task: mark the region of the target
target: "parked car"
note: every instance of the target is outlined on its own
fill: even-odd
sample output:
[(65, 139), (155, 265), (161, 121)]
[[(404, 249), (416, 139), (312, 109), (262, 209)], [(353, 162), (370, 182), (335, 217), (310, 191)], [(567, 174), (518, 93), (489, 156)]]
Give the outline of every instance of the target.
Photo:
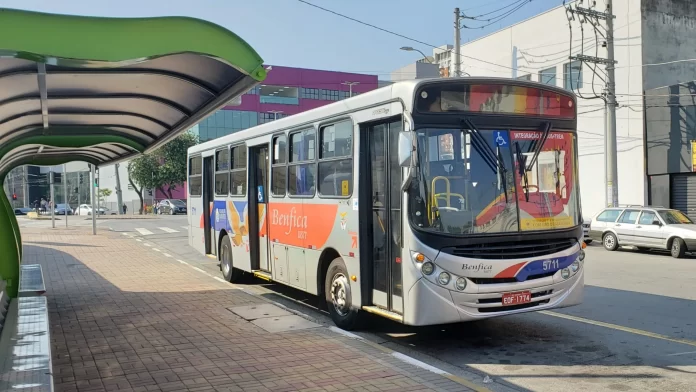
[(172, 215), (179, 214), (186, 214), (187, 210), (187, 206), (185, 202), (181, 200), (177, 199), (166, 199), (159, 202), (157, 208), (157, 214), (168, 214)]
[(20, 208), (14, 208), (14, 211), (15, 215), (26, 215), (33, 210), (32, 208), (24, 207)]
[(589, 235), (591, 223), (591, 219), (585, 219), (583, 223), (584, 243), (588, 244), (592, 243), (592, 239)]
[[(78, 208), (76, 212), (76, 215), (92, 215), (92, 206), (87, 204), (83, 204), (78, 207)], [(105, 213), (105, 209), (103, 208), (99, 208), (98, 211), (98, 215), (104, 215)]]
[(65, 204), (57, 204), (54, 211), (54, 214), (59, 215), (65, 215), (67, 211), (68, 216), (69, 215), (73, 215), (74, 211), (73, 210), (69, 205)]
[(618, 208), (607, 208), (601, 211), (592, 219), (589, 234), (592, 239), (601, 241), (606, 250), (613, 251), (622, 246), (634, 246), (641, 251), (656, 249), (669, 250), (673, 257), (680, 258), (688, 251), (696, 251), (696, 224), (687, 216), (678, 210), (659, 207), (630, 206)]

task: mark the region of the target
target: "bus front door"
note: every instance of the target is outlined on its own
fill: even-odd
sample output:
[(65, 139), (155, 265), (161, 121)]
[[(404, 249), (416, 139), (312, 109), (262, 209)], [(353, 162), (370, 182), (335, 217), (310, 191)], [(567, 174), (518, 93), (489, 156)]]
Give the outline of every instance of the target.
[(259, 270), (270, 273), (271, 271), (269, 259), (268, 212), (267, 204), (269, 168), (269, 150), (268, 145), (250, 146), (249, 163), (249, 178), (250, 182), (249, 201), (249, 236), (250, 250), (253, 270)]
[(368, 223), (361, 242), (366, 247), (361, 249), (361, 254), (367, 254), (372, 263), (372, 304), (386, 310), (403, 314), (402, 274), (401, 265), (402, 258), (401, 243), (401, 207), (402, 193), (400, 188), (402, 172), (396, 152), (398, 135), (402, 128), (401, 120), (371, 125), (364, 128), (361, 147), (367, 150), (363, 155), (367, 161), (367, 174), (361, 183), (361, 187), (367, 187), (361, 193), (363, 200), (359, 201), (361, 206), (369, 206), (369, 210), (362, 212), (370, 216), (362, 216)]
[(212, 223), (211, 218), (213, 210), (214, 198), (213, 190), (214, 192), (214, 156), (203, 157), (203, 187), (202, 191), (203, 203), (204, 229), (205, 251), (206, 254), (215, 255), (217, 254), (217, 250), (215, 238), (215, 228)]

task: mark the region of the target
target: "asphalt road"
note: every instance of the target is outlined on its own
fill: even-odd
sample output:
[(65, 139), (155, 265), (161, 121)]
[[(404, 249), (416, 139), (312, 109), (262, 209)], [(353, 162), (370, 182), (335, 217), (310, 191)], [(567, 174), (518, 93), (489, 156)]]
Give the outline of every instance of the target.
[[(377, 318), (371, 319), (370, 330), (358, 334), (368, 339), (470, 380), (489, 390), (498, 391), (528, 390), (537, 391), (694, 391), (696, 381), (696, 258), (676, 259), (660, 253), (644, 254), (629, 250), (608, 252), (599, 246), (590, 246), (587, 251), (584, 303), (576, 307), (541, 313), (531, 313), (463, 324), (416, 328), (408, 327)], [(116, 231), (125, 231), (141, 242), (151, 244), (216, 276), (221, 276), (216, 262), (199, 254), (187, 246), (186, 216), (165, 216), (155, 220), (112, 220), (102, 224)], [(248, 278), (239, 284), (249, 290), (291, 307), (327, 324), (332, 324), (318, 299), (293, 289)]]

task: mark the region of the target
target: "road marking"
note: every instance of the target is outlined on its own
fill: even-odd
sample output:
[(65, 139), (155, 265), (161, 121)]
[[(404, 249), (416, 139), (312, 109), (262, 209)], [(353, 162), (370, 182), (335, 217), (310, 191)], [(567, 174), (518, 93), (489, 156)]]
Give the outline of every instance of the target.
[(177, 261), (183, 264), (189, 264), (184, 261), (177, 259)]
[(187, 226), (181, 226), (181, 228), (188, 230), (189, 227)]
[(154, 234), (154, 233), (144, 228), (135, 228), (135, 230), (139, 232), (142, 235), (150, 235)]
[(672, 342), (696, 347), (696, 341), (686, 339), (674, 338), (668, 336), (646, 331), (604, 322), (587, 319), (550, 311), (540, 311), (540, 313), (555, 317), (584, 323), (592, 325), (604, 327), (621, 331), (634, 334)]
[(130, 234), (126, 232), (122, 232), (122, 235), (127, 236)]
[(151, 247), (151, 245), (147, 243), (144, 243), (145, 246)]
[(157, 229), (159, 229), (168, 233), (177, 233), (180, 231), (166, 227), (160, 227)]
[(167, 253), (163, 253), (164, 256), (167, 257), (173, 257), (171, 255)]
[(206, 275), (208, 275), (205, 271), (197, 267), (192, 266), (190, 267), (197, 271)]
[(440, 375), (449, 374), (445, 371), (406, 355), (399, 352), (392, 352), (391, 355), (400, 360), (404, 362), (408, 363), (412, 365), (432, 372)]
[(223, 283), (228, 283), (227, 281), (219, 277), (213, 277), (214, 279), (219, 281)]
[(669, 354), (666, 356), (679, 356), (683, 355), (696, 354), (696, 351), (692, 351), (691, 352), (687, 352), (677, 353)]
[(160, 252), (162, 251), (156, 248), (152, 248), (154, 251)]
[(143, 241), (140, 239), (136, 239), (136, 241), (141, 242)]

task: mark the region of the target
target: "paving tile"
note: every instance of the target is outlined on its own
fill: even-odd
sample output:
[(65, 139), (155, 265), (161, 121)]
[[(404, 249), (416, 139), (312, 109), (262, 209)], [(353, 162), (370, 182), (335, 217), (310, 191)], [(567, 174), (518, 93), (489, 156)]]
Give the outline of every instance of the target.
[[(43, 266), (48, 298), (55, 387), (56, 391), (260, 391), (346, 391), (413, 390), (436, 391), (466, 389), (444, 377), (436, 375), (426, 381), (417, 368), (400, 362), (362, 342), (329, 332), (325, 327), (302, 323), (312, 328), (282, 332), (285, 328), (267, 328), (277, 332), (271, 333), (249, 321), (265, 326), (264, 317), (294, 317), (255, 296), (192, 270), (189, 266), (172, 261), (133, 240), (109, 231), (100, 231), (96, 237), (81, 228), (53, 229), (23, 228), (24, 262), (39, 263)], [(336, 360), (341, 362), (341, 369), (335, 369)]]

